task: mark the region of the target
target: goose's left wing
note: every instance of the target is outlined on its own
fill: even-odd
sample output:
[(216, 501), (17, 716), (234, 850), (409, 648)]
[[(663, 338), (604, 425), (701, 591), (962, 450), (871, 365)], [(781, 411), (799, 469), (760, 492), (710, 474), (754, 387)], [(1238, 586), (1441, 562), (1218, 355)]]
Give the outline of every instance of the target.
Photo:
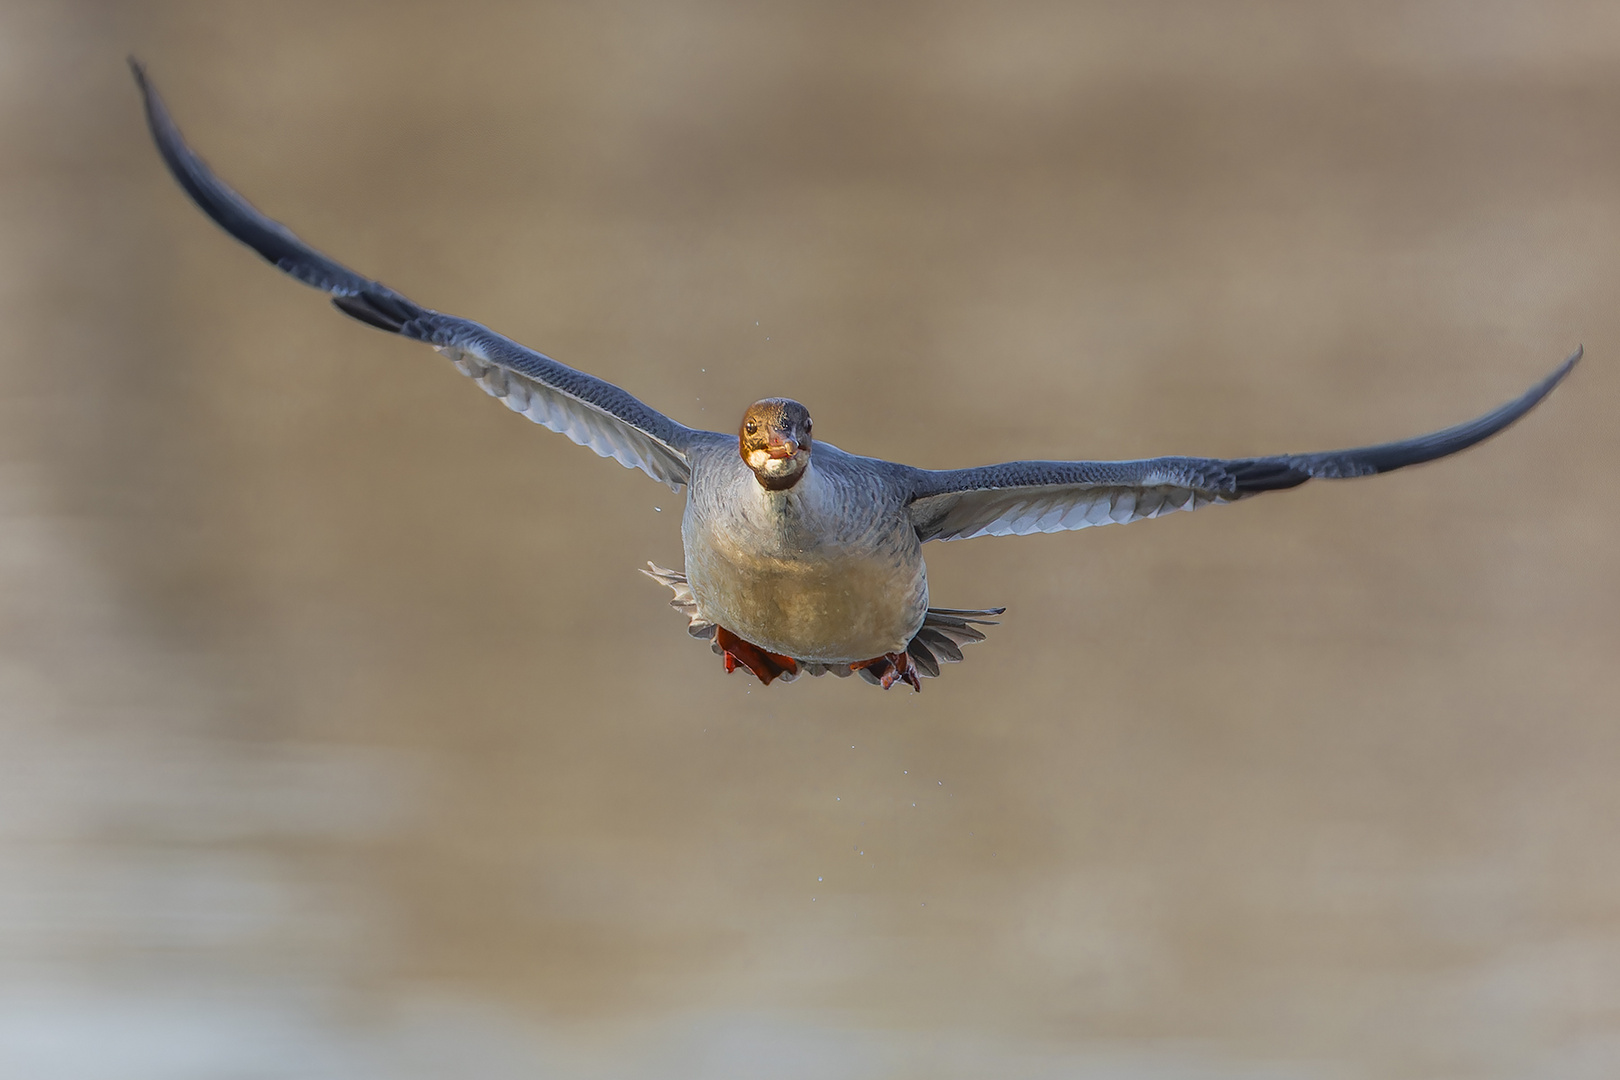
[(263, 214), (221, 180), (186, 143), (141, 65), (131, 58), (130, 65), (142, 93), (151, 134), (170, 172), (199, 208), (234, 237), (296, 279), (328, 293), (341, 311), (369, 325), (432, 345), (508, 407), (598, 453), (644, 472), (677, 490), (690, 479), (686, 451), (694, 440), (708, 435), (683, 426), (610, 383), (567, 366), (469, 320), (424, 308), (388, 287), (355, 272), (306, 244), (284, 226)]
[(1055, 532), (1130, 521), (1242, 499), (1258, 493), (1295, 487), (1313, 478), (1338, 479), (1386, 472), (1453, 454), (1498, 433), (1533, 408), (1567, 375), (1583, 353), (1579, 348), (1549, 376), (1515, 400), (1471, 421), (1415, 438), (1368, 447), (1319, 453), (1236, 459), (1168, 457), (1136, 461), (1028, 461), (949, 471), (916, 471), (909, 512), (921, 540)]

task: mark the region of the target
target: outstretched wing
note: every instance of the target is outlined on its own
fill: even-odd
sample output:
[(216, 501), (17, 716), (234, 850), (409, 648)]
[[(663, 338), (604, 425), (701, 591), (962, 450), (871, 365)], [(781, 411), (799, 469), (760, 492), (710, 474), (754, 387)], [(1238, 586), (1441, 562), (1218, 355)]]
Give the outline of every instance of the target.
[(1138, 461), (1028, 461), (949, 471), (917, 471), (909, 510), (921, 540), (1055, 532), (1130, 521), (1242, 499), (1258, 493), (1295, 487), (1313, 478), (1337, 479), (1382, 473), (1444, 457), (1470, 447), (1507, 427), (1540, 402), (1568, 373), (1583, 354), (1579, 348), (1549, 376), (1515, 400), (1477, 418), (1437, 432), (1387, 444), (1331, 452), (1226, 460), (1172, 456)]
[(508, 407), (598, 453), (643, 471), (677, 490), (689, 480), (686, 449), (697, 434), (615, 386), (567, 366), (466, 319), (425, 309), (384, 285), (360, 275), (305, 244), (286, 227), (264, 215), (220, 179), (186, 143), (141, 65), (132, 58), (129, 63), (142, 93), (151, 134), (170, 172), (195, 203), (222, 228), (292, 277), (329, 293), (338, 309), (372, 326), (431, 344)]

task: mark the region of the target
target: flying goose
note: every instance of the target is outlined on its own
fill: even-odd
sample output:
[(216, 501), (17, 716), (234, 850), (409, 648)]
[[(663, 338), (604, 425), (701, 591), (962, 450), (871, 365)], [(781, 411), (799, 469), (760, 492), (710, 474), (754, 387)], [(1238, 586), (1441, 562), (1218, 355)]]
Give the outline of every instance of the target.
[(671, 588), (693, 636), (710, 640), (728, 672), (744, 666), (764, 684), (805, 674), (858, 675), (886, 689), (901, 680), (920, 691), (922, 676), (934, 677), (1006, 609), (931, 608), (922, 548), (927, 541), (1054, 532), (1139, 520), (1295, 487), (1313, 478), (1339, 479), (1387, 472), (1454, 454), (1503, 430), (1539, 403), (1581, 359), (1581, 348), (1522, 396), (1475, 419), (1416, 438), (1348, 450), (1234, 459), (1167, 457), (1130, 461), (1022, 461), (940, 472), (853, 454), (814, 438), (809, 410), (796, 401), (772, 397), (747, 407), (735, 435), (687, 428), (611, 384), (565, 365), (469, 320), (423, 307), (313, 249), (222, 182), (187, 144), (139, 62), (130, 59), (151, 133), (168, 170), (197, 206), (227, 232), (298, 281), (329, 293), (338, 310), (374, 327), (429, 344), (513, 411), (687, 495), (683, 519), (684, 573), (650, 564), (643, 572)]

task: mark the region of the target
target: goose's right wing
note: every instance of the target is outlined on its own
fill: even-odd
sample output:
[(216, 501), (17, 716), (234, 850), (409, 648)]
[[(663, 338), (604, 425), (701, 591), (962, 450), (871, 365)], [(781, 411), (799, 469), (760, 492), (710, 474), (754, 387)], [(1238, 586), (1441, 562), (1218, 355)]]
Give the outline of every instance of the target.
[(1134, 461), (1026, 461), (959, 470), (914, 472), (909, 513), (921, 540), (1056, 532), (1130, 521), (1237, 500), (1263, 492), (1293, 488), (1313, 478), (1338, 479), (1386, 472), (1453, 454), (1496, 434), (1536, 406), (1568, 373), (1583, 354), (1579, 348), (1549, 376), (1515, 400), (1470, 421), (1407, 440), (1339, 451), (1238, 459), (1167, 457)]
[(351, 270), (304, 243), (287, 228), (260, 212), (220, 179), (186, 143), (140, 63), (129, 61), (143, 96), (149, 127), (158, 149), (173, 176), (200, 209), (234, 237), (296, 279), (330, 294), (339, 310), (373, 326), (432, 345), (508, 407), (598, 453), (644, 472), (677, 490), (690, 479), (686, 451), (694, 439), (706, 435), (683, 426), (614, 385), (560, 363), (469, 320), (423, 308), (397, 292)]

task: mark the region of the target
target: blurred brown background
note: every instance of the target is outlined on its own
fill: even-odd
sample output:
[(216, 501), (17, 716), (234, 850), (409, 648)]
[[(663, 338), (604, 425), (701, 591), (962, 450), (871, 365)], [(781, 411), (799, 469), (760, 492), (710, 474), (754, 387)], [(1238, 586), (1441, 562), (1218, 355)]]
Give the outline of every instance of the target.
[[(1611, 1077), (1620, 1061), (1620, 528), (1616, 284), (1620, 277), (1620, 7), (1604, 3), (1211, 3), (414, 5), (12, 3), (0, 10), (0, 1071), (40, 1077)], [(1232, 455), (1357, 445), (1440, 427), (1506, 401), (1584, 340), (1589, 359), (1545, 406), (1489, 445), (1436, 466), (1117, 529), (931, 548), (936, 603), (1010, 606), (1004, 625), (918, 696), (829, 679), (761, 689), (692, 642), (638, 564), (679, 564), (679, 497), (504, 411), (428, 351), (347, 320), (209, 225), (167, 178), (148, 142), (123, 56), (146, 60), (186, 132), (224, 177), (315, 244), (429, 305), (470, 316), (628, 388), (683, 422), (727, 429), (756, 396), (795, 395), (841, 447), (940, 468), (1026, 456)]]

